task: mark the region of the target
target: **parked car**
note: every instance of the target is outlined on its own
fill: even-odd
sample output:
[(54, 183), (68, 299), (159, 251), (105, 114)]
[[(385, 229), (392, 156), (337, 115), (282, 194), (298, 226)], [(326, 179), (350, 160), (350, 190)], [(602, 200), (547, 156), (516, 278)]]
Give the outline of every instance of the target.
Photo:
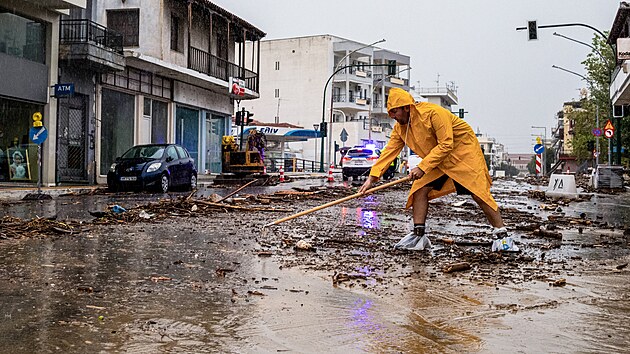
[(380, 150), (375, 148), (359, 147), (353, 147), (348, 150), (342, 160), (342, 176), (344, 181), (350, 178), (356, 178), (369, 175), (369, 171), (380, 155)]
[(173, 144), (151, 144), (149, 145), (138, 145), (131, 148), (115, 161), (111, 166), (107, 175), (107, 182), (109, 190), (129, 189), (138, 190), (153, 189), (165, 193), (173, 186), (184, 186), (194, 190), (197, 185), (197, 171), (195, 163), (186, 149), (179, 145)]

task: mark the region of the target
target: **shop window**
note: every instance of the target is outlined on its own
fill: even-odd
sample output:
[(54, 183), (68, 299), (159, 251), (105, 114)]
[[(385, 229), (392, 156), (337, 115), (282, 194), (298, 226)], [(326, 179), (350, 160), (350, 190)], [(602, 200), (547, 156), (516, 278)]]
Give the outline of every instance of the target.
[(139, 46), (139, 9), (131, 9), (129, 10), (107, 10), (107, 27), (123, 35), (123, 46)]
[(151, 138), (151, 142), (157, 144), (162, 144), (167, 143), (168, 115), (168, 103), (156, 100), (152, 100), (152, 114), (151, 127), (152, 131)]
[(46, 30), (46, 24), (34, 21), (6, 11), (0, 7), (0, 53), (4, 53), (10, 55), (45, 64)]
[(30, 142), (28, 136), (28, 132), (31, 126), (33, 113), (38, 112), (43, 112), (43, 105), (34, 104), (0, 98), (0, 181), (22, 182), (36, 182), (38, 178), (39, 172), (37, 164), (37, 145)]
[(135, 107), (134, 102), (135, 96), (107, 89), (103, 89), (101, 109), (102, 113), (101, 124), (100, 171), (100, 175), (105, 175), (116, 158), (120, 156), (127, 150), (133, 146), (134, 124), (134, 111)]

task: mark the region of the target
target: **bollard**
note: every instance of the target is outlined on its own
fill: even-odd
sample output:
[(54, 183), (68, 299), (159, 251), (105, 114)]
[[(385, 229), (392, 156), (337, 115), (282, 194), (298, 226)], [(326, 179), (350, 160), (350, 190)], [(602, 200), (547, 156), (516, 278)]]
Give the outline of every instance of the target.
[(285, 182), (284, 171), (284, 170), (283, 166), (280, 166), (279, 173), (279, 182)]
[(263, 173), (261, 174), (266, 175), (267, 175), (267, 169), (265, 165), (263, 167)]
[(334, 182), (333, 171), (333, 166), (331, 163), (328, 173), (328, 182)]
[(571, 174), (570, 166), (567, 164), (567, 167), (566, 174)]

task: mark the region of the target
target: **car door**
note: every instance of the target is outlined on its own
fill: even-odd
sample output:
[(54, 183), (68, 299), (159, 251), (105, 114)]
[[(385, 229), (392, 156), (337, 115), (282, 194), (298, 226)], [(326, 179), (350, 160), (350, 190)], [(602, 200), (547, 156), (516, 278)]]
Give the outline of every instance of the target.
[(180, 162), (175, 146), (172, 145), (167, 147), (165, 154), (166, 155), (165, 160), (166, 166), (170, 174), (171, 182), (172, 185), (177, 185), (181, 184), (181, 167)]
[(176, 145), (176, 149), (178, 153), (180, 158), (181, 164), (182, 184), (187, 184), (190, 180), (191, 175), (194, 173), (194, 161), (183, 147)]

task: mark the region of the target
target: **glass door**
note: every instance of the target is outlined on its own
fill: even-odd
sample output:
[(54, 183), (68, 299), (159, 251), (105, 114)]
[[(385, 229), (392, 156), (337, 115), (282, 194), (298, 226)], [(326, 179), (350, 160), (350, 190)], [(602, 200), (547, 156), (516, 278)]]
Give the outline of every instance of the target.
[(178, 106), (176, 110), (176, 118), (175, 131), (176, 143), (186, 148), (194, 160), (198, 168), (199, 154), (199, 111), (194, 109)]
[(224, 117), (217, 115), (212, 115), (208, 114), (209, 118), (206, 119), (206, 125), (207, 129), (206, 140), (207, 144), (206, 151), (206, 164), (205, 169), (212, 173), (222, 173), (222, 138), (225, 133), (226, 126), (226, 122)]

